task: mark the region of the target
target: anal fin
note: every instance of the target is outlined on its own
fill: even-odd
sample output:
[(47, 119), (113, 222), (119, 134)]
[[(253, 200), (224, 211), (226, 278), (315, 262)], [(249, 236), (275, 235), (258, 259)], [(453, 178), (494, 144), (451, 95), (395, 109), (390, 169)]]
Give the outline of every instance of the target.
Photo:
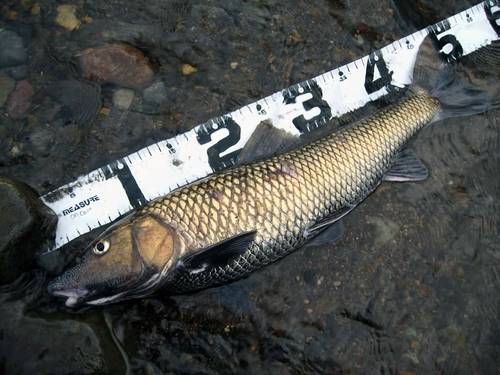
[(317, 222), (309, 228), (304, 232), (305, 237), (315, 234), (318, 230), (323, 229), (328, 226), (333, 224), (345, 216), (354, 209), (357, 205), (347, 205), (329, 215), (325, 217), (321, 220)]
[(344, 231), (344, 227), (343, 220), (338, 220), (329, 226), (323, 229), (323, 231), (317, 235), (311, 240), (306, 243), (302, 248), (311, 248), (320, 246), (328, 243), (332, 243), (338, 240), (343, 237)]
[(411, 181), (421, 181), (427, 179), (429, 175), (429, 172), (427, 168), (418, 156), (410, 149), (406, 149), (399, 154), (395, 162), (388, 172), (384, 175), (383, 180), (388, 181), (406, 182)]

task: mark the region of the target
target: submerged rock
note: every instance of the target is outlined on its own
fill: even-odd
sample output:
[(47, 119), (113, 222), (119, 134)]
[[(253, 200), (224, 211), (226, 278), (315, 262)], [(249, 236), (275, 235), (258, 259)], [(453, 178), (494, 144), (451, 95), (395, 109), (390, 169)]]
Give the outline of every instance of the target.
[(0, 76), (0, 107), (2, 107), (5, 103), (6, 102), (9, 95), (11, 93), (15, 86), (15, 80), (9, 77), (5, 76)]
[(156, 82), (144, 90), (143, 96), (145, 101), (160, 104), (164, 102), (168, 99), (167, 92), (165, 85), (162, 81), (158, 81), (160, 82)]
[(18, 81), (26, 79), (29, 75), (29, 69), (27, 65), (21, 65), (17, 66), (11, 67), (4, 69), (3, 68), (4, 73), (8, 74), (9, 76)]
[(58, 217), (47, 207), (41, 203), (35, 190), (23, 182), (10, 178), (0, 177), (0, 284), (10, 282), (14, 280), (31, 266), (37, 252), (41, 247), (44, 241), (52, 234)]
[(128, 109), (132, 103), (133, 100), (135, 95), (133, 90), (127, 89), (119, 89), (113, 93), (113, 104), (117, 107), (121, 109)]
[(106, 368), (103, 356), (103, 351), (100, 345), (98, 337), (88, 324), (71, 319), (55, 321), (29, 317), (25, 315), (25, 304), (21, 301), (14, 302), (3, 302), (0, 306), (0, 332), (2, 332), (0, 343), (0, 372), (7, 374), (40, 374), (44, 373), (63, 374), (75, 373), (84, 374), (105, 373)]
[(34, 91), (32, 86), (28, 81), (24, 80), (17, 83), (15, 89), (11, 94), (9, 98), (9, 102), (7, 108), (7, 112), (10, 117), (15, 120), (22, 118), (27, 110), (31, 104), (29, 100), (34, 95)]
[(81, 25), (81, 21), (77, 19), (75, 14), (76, 10), (76, 6), (72, 5), (61, 5), (57, 7), (58, 14), (56, 18), (56, 23), (61, 26), (71, 31), (77, 28)]
[(189, 75), (194, 73), (198, 71), (198, 69), (194, 67), (187, 63), (183, 65), (181, 69), (183, 75)]
[(373, 225), (375, 228), (375, 234), (374, 247), (379, 248), (387, 244), (397, 236), (400, 230), (400, 225), (386, 217), (367, 216), (366, 219), (367, 223)]
[(82, 77), (102, 84), (109, 83), (113, 83), (124, 87), (135, 88), (143, 88), (150, 84), (154, 75), (154, 71), (151, 64), (146, 58), (142, 52), (134, 47), (124, 44), (110, 44), (104, 46), (88, 50), (81, 56), (79, 63)]
[(23, 44), (22, 38), (16, 33), (8, 30), (2, 30), (0, 33), (0, 69), (3, 68), (21, 65), (26, 64), (28, 58), (26, 50)]

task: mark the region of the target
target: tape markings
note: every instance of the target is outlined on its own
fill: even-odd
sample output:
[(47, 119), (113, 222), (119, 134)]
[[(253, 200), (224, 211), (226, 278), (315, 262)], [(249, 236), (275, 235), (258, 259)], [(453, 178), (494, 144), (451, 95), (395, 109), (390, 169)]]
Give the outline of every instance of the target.
[(59, 216), (55, 245), (49, 252), (94, 229), (109, 223), (132, 209), (210, 174), (233, 166), (238, 155), (261, 121), (267, 121), (276, 127), (297, 135), (313, 130), (335, 117), (339, 117), (387, 94), (390, 86), (403, 87), (411, 83), (413, 66), (419, 46), (428, 33), (435, 34), (440, 48), (440, 52), (447, 61), (454, 61), (500, 38), (500, 11), (499, 0), (488, 0), (438, 23), (403, 38), (367, 56), (271, 95), (223, 116), (208, 121), (185, 133), (149, 146), (94, 171), (40, 198)]

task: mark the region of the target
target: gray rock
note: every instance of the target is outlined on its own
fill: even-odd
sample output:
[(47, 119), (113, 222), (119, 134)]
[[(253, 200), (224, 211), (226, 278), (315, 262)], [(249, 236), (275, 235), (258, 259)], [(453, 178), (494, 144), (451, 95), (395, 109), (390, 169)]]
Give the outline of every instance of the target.
[(24, 271), (30, 267), (34, 260), (37, 252), (48, 237), (52, 235), (58, 217), (47, 207), (41, 203), (35, 190), (23, 182), (10, 178), (0, 177), (0, 284), (13, 281)]
[(22, 38), (14, 32), (8, 30), (0, 31), (0, 68), (22, 65), (26, 64), (28, 58), (26, 50), (23, 44)]
[(379, 248), (387, 244), (397, 236), (401, 228), (399, 224), (387, 218), (372, 216), (367, 216), (366, 219), (367, 223), (374, 225), (375, 229), (375, 239), (374, 244), (375, 248)]
[(159, 81), (152, 84), (144, 90), (144, 100), (151, 103), (160, 104), (166, 101), (168, 97), (167, 96), (166, 88), (163, 82)]
[(129, 89), (119, 89), (113, 93), (113, 104), (117, 107), (121, 109), (128, 109), (132, 103), (132, 102), (134, 98), (134, 91)]
[(63, 374), (75, 373), (84, 374), (105, 373), (106, 366), (102, 349), (99, 342), (99, 338), (88, 324), (71, 319), (54, 321), (30, 317), (25, 315), (26, 305), (21, 301), (14, 302), (3, 302), (0, 306), (0, 330), (2, 334), (0, 342), (0, 372), (8, 374), (40, 374), (44, 373)]
[(18, 81), (26, 79), (29, 75), (29, 69), (27, 65), (21, 65), (17, 66), (11, 67), (5, 69), (7, 72), (9, 76)]
[(9, 95), (13, 90), (15, 86), (15, 80), (9, 77), (5, 76), (0, 76), (0, 107), (2, 107), (5, 103), (6, 102)]
[(201, 19), (205, 18), (212, 19), (219, 19), (222, 17), (227, 17), (228, 15), (226, 11), (222, 8), (218, 7), (203, 5), (193, 5), (191, 8), (191, 13), (194, 19)]

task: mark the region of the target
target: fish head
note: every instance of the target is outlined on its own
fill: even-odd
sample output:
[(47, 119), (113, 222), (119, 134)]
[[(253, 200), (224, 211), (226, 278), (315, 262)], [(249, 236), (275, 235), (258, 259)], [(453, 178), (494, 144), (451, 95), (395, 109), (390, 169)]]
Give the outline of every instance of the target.
[(51, 281), (48, 288), (53, 295), (67, 298), (66, 304), (69, 308), (84, 304), (99, 305), (148, 295), (157, 287), (162, 278), (163, 271), (169, 269), (177, 258), (183, 245), (175, 229), (163, 221), (151, 215), (136, 216), (132, 215), (120, 221), (109, 228), (93, 241), (85, 251), (79, 263)]

